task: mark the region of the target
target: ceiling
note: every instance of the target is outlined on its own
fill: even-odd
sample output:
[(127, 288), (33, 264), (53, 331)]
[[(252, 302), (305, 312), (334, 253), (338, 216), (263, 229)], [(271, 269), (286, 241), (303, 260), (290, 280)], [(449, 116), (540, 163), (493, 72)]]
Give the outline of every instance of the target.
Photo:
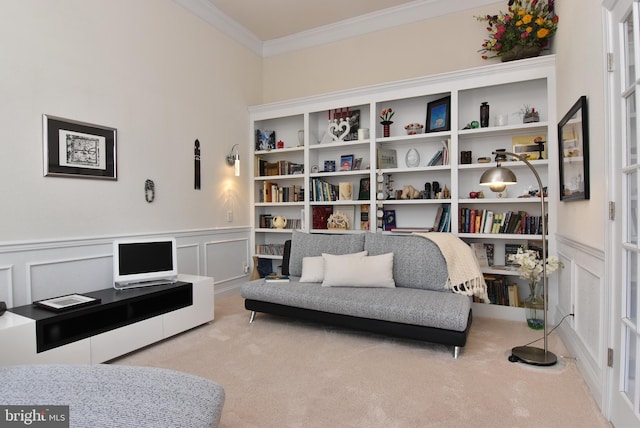
[(254, 34), (263, 42), (287, 36), (336, 23), (345, 20), (376, 12), (408, 3), (413, 3), (414, 0), (313, 0), (208, 0), (219, 10)]
[(495, 3), (500, 0), (299, 0), (173, 0), (227, 35), (263, 57), (271, 56), (342, 40), (360, 35)]

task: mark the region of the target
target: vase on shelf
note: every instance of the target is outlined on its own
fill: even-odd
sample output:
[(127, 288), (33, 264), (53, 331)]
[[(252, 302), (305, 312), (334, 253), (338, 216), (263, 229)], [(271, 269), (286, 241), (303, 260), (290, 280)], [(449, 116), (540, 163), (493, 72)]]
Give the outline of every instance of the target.
[(380, 123), (383, 125), (383, 137), (390, 137), (390, 125), (394, 122), (390, 121), (385, 121)]
[(540, 296), (536, 293), (537, 283), (533, 283), (529, 284), (530, 294), (524, 301), (525, 313), (527, 324), (531, 329), (538, 330), (542, 330), (544, 327), (544, 297)]
[(539, 56), (541, 52), (542, 48), (539, 46), (527, 46), (517, 45), (509, 50), (500, 54), (501, 60), (502, 62), (506, 62), (520, 59), (531, 58)]

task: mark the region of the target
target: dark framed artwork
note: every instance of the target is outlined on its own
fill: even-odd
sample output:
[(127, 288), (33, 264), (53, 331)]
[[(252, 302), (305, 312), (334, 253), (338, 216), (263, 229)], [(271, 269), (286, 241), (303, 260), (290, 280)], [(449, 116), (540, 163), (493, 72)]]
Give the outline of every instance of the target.
[(558, 124), (559, 166), (560, 200), (564, 201), (589, 200), (589, 148), (588, 115), (587, 96), (581, 96), (579, 100), (575, 103)]
[(117, 132), (115, 128), (107, 127), (43, 114), (43, 148), (44, 176), (57, 176), (87, 178), (117, 180), (116, 152), (117, 148)]
[(276, 138), (275, 131), (269, 130), (256, 129), (255, 151), (268, 150), (272, 150), (276, 149)]
[(425, 128), (426, 132), (431, 132), (450, 131), (450, 120), (451, 98), (452, 97), (449, 96), (427, 103), (427, 111), (426, 124)]
[(341, 156), (340, 165), (340, 171), (348, 171), (352, 170), (353, 165), (354, 161), (354, 156), (355, 155), (352, 154), (348, 155), (343, 155)]

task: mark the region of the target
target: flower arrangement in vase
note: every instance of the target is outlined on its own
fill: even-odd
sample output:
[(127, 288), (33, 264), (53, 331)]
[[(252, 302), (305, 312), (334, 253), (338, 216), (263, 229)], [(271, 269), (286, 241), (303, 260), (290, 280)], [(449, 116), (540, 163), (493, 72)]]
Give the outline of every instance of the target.
[(383, 136), (385, 137), (389, 137), (390, 135), (390, 126), (393, 122), (391, 120), (395, 113), (391, 108), (385, 108), (381, 110), (380, 120), (381, 118), (381, 123), (383, 126)]
[(500, 57), (503, 62), (512, 60), (538, 56), (542, 49), (548, 48), (549, 40), (556, 32), (559, 19), (554, 10), (554, 0), (509, 0), (507, 13), (500, 12), (499, 14), (476, 17), (477, 21), (484, 21), (488, 23), (489, 38), (483, 42), (481, 51), (483, 59)]
[(520, 274), (520, 278), (528, 280), (530, 294), (524, 301), (526, 312), (527, 323), (530, 328), (539, 330), (544, 328), (544, 303), (543, 299), (547, 296), (541, 296), (536, 293), (538, 282), (543, 278), (543, 264), (546, 263), (546, 274), (548, 276), (559, 268), (565, 266), (554, 256), (548, 257), (545, 261), (540, 258), (540, 253), (536, 250), (519, 247), (516, 254), (509, 255), (509, 261), (513, 262), (518, 265), (517, 269)]

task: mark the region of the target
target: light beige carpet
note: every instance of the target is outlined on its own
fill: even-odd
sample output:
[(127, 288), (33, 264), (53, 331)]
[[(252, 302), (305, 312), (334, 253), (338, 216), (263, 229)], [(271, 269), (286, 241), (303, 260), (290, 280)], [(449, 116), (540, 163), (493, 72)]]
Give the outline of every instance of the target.
[(566, 350), (555, 332), (550, 336), (549, 349), (560, 357), (560, 363), (552, 368), (539, 368), (507, 361), (508, 350), (539, 337), (540, 333), (528, 329), (524, 323), (481, 318), (474, 319), (467, 345), (458, 361), (453, 359), (450, 349), (444, 346), (397, 339), (259, 314), (251, 326), (240, 295), (216, 299), (214, 322), (114, 361), (118, 364), (162, 367), (190, 373), (215, 380), (225, 387), (226, 399), (220, 424), (221, 428), (254, 427), (522, 427), (568, 428), (611, 427), (600, 412), (571, 358), (565, 358)]

